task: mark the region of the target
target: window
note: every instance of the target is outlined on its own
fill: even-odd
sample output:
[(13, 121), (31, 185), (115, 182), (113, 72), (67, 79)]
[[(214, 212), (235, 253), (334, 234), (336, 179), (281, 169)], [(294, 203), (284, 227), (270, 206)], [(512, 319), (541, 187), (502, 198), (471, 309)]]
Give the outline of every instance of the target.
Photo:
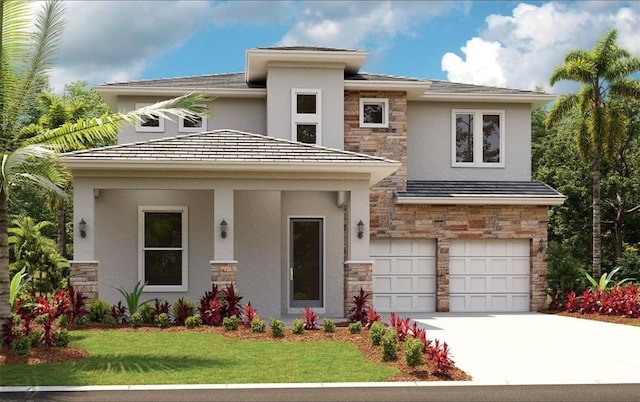
[(480, 111), (454, 110), (452, 114), (452, 139), (453, 143), (452, 160), (452, 166), (491, 167), (504, 167), (504, 111)]
[(188, 217), (187, 207), (161, 207), (139, 206), (139, 281), (148, 283), (144, 291), (188, 291), (187, 227)]
[(388, 99), (368, 98), (360, 98), (360, 127), (384, 128), (388, 128), (388, 117), (389, 113), (388, 108), (389, 106)]
[(294, 89), (292, 91), (292, 139), (299, 142), (311, 144), (321, 144), (321, 90), (317, 89)]
[[(141, 132), (164, 132), (164, 120), (158, 116), (154, 115), (150, 116), (145, 116), (141, 117), (141, 120), (136, 121), (136, 131)], [(136, 104), (134, 108), (139, 109), (152, 104)]]
[[(207, 120), (206, 117), (199, 117), (185, 118), (181, 117), (179, 120), (179, 126), (178, 128), (179, 132), (199, 132), (206, 131)], [(205, 106), (203, 105), (197, 105), (200, 106)]]

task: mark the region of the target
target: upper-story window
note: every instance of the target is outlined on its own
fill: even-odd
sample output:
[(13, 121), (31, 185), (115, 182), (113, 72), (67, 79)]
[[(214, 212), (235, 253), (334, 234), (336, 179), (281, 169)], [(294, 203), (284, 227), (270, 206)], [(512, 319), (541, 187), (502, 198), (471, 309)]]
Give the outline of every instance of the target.
[(381, 128), (387, 128), (389, 124), (388, 120), (389, 112), (389, 104), (388, 99), (370, 98), (361, 98), (359, 104), (359, 112), (360, 127)]
[(294, 88), (292, 91), (292, 139), (295, 141), (312, 144), (321, 144), (321, 104), (322, 102), (320, 89), (302, 89)]
[[(179, 132), (199, 132), (206, 131), (207, 121), (206, 117), (182, 117), (179, 118), (178, 127)], [(203, 106), (202, 104), (197, 106)]]
[(452, 165), (459, 167), (504, 167), (504, 145), (505, 141), (504, 130), (504, 111), (480, 110), (452, 110)]
[[(150, 116), (142, 116), (141, 119), (136, 121), (136, 131), (141, 132), (164, 132), (164, 119), (163, 119), (156, 115)], [(152, 105), (149, 102), (144, 104), (136, 104), (135, 106), (136, 110), (146, 106)]]

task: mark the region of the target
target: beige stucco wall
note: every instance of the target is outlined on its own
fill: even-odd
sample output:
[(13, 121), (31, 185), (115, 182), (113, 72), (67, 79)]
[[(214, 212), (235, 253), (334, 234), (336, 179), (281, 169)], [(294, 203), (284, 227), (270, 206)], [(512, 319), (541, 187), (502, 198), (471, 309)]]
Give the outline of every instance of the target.
[(343, 128), (344, 120), (343, 116), (344, 90), (344, 68), (315, 68), (269, 67), (267, 79), (267, 131), (268, 135), (289, 140), (293, 139), (291, 131), (291, 106), (291, 88), (306, 89), (320, 89), (322, 100), (322, 145), (338, 149), (344, 149)]
[[(488, 104), (466, 103), (414, 102), (408, 102), (408, 113), (407, 175), (409, 180), (472, 180), (527, 181), (531, 180), (531, 147), (530, 106), (526, 104)], [(452, 141), (452, 109), (501, 110), (505, 111), (505, 149), (504, 154), (505, 168), (451, 167)]]
[[(266, 99), (262, 98), (217, 98), (212, 102), (206, 103), (212, 115), (207, 120), (206, 131), (221, 129), (231, 129), (260, 134), (266, 134)], [(164, 132), (135, 132), (135, 128), (129, 125), (124, 127), (119, 134), (118, 143), (126, 143), (173, 136), (180, 134), (189, 134), (184, 132), (178, 132), (178, 122), (176, 118), (174, 121), (165, 120)], [(154, 103), (165, 98), (124, 96), (119, 98), (118, 109), (127, 111), (134, 110), (137, 103)]]

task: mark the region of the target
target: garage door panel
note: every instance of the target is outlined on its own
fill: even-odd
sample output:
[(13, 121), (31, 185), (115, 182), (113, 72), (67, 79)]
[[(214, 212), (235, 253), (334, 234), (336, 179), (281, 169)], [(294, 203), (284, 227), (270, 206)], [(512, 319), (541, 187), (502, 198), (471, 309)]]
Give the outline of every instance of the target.
[(373, 284), (374, 294), (383, 293), (397, 293), (401, 292), (405, 293), (430, 293), (432, 289), (435, 290), (435, 276), (383, 276), (377, 275), (373, 277)]
[(392, 291), (393, 287), (392, 286), (392, 277), (388, 277), (374, 276), (373, 279), (373, 286), (374, 292), (387, 293), (393, 292)]
[(375, 294), (374, 292), (373, 301), (376, 311), (380, 313), (388, 313), (392, 312), (399, 313), (430, 312), (435, 311), (435, 295), (417, 294), (411, 295), (407, 294), (385, 295)]
[(463, 295), (458, 294), (450, 296), (450, 312), (490, 312), (528, 311), (529, 307), (529, 298), (523, 295), (511, 294), (467, 294)]

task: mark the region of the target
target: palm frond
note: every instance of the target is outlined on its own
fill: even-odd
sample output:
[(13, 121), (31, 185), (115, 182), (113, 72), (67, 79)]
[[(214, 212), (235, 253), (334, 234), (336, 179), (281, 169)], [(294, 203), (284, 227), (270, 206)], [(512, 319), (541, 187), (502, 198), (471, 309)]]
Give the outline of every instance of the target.
[(577, 106), (579, 100), (577, 95), (573, 94), (565, 94), (560, 97), (552, 106), (546, 116), (545, 121), (545, 126), (549, 129), (564, 119), (569, 113), (573, 109)]

